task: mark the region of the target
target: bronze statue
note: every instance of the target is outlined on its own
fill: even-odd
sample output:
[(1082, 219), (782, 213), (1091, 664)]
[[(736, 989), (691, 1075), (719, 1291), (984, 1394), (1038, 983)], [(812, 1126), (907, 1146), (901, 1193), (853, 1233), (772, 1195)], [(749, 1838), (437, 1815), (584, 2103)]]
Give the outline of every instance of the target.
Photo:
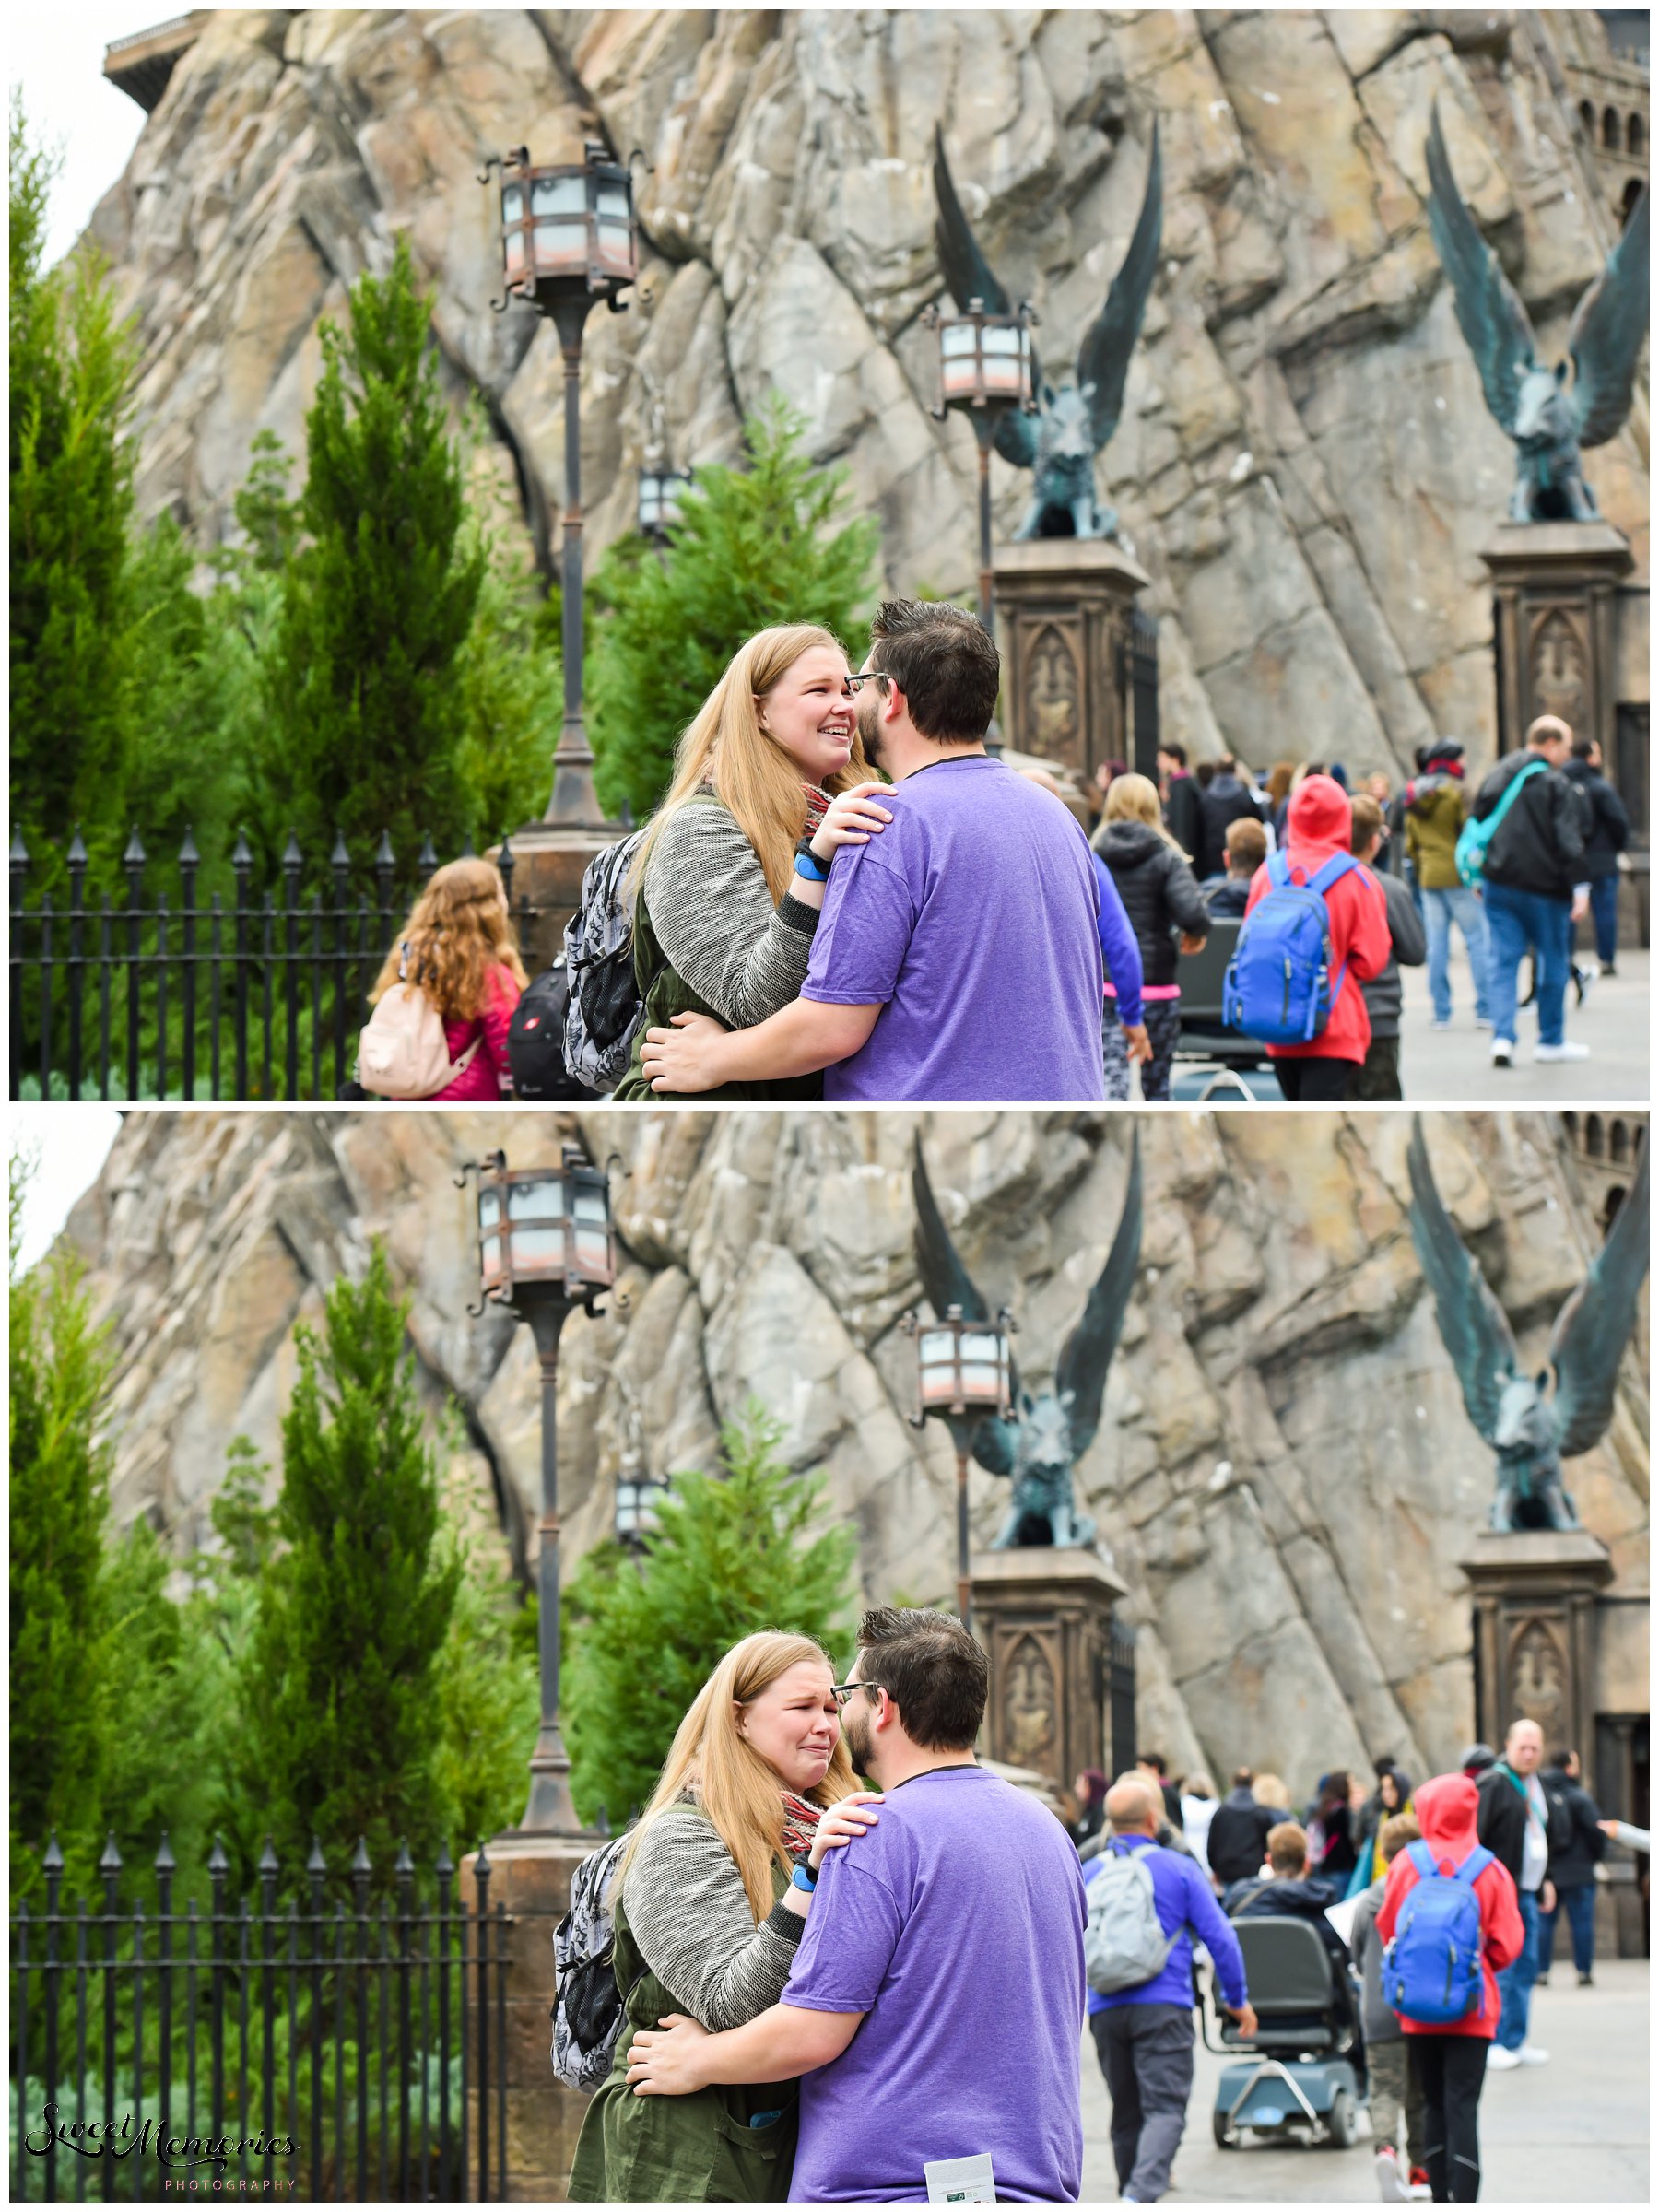
[[(971, 1455), (986, 1471), (1013, 1480), (1010, 1512), (992, 1548), (1036, 1547), (1081, 1547), (1093, 1543), (1095, 1522), (1075, 1511), (1071, 1471), (1098, 1432), (1107, 1371), (1120, 1336), (1138, 1264), (1142, 1222), (1142, 1182), (1137, 1132), (1133, 1139), (1121, 1221), (1103, 1269), (1059, 1356), (1053, 1390), (1036, 1397), (1022, 1388), (1013, 1361), (1009, 1362), (1014, 1417), (977, 1416), (960, 1422)], [(912, 1184), (917, 1214), (915, 1253), (924, 1288), (937, 1316), (955, 1304), (968, 1320), (990, 1324), (993, 1314), (959, 1257), (931, 1191), (917, 1135)]]
[(1580, 449), (1606, 443), (1615, 436), (1630, 416), (1635, 371), (1649, 318), (1649, 198), (1645, 186), (1601, 274), (1578, 303), (1567, 340), (1575, 377), (1569, 387), (1565, 360), (1552, 370), (1540, 364), (1529, 316), (1456, 190), (1435, 105), (1425, 149), (1430, 179), (1429, 218), (1434, 242), (1452, 286), (1458, 324), (1477, 363), (1488, 411), (1517, 448), (1517, 477), (1509, 510), (1512, 521), (1597, 520), (1600, 512), (1581, 470)]
[[(1600, 1439), (1611, 1419), (1618, 1367), (1635, 1322), (1639, 1293), (1649, 1264), (1648, 1156), (1645, 1142), (1632, 1185), (1600, 1251), (1557, 1318), (1543, 1371), (1525, 1375), (1507, 1315), (1461, 1239), (1437, 1192), (1419, 1117), (1416, 1117), (1406, 1158), (1413, 1195), (1409, 1214), (1413, 1240), (1435, 1302), (1441, 1337), (1456, 1371), (1468, 1417), (1499, 1457), (1490, 1526), (1502, 1534), (1530, 1528), (1573, 1529), (1582, 1525), (1564, 1483), (1562, 1459), (1587, 1453)], [(1549, 1368), (1555, 1371), (1555, 1396), (1546, 1397)]]
[[(1101, 312), (1085, 335), (1077, 358), (1076, 382), (1056, 391), (1042, 379), (1040, 360), (1032, 354), (1032, 384), (1041, 405), (1034, 414), (1009, 408), (997, 420), (994, 448), (1012, 465), (1033, 469), (1033, 495), (1015, 536), (1016, 542), (1042, 537), (1107, 538), (1116, 534), (1116, 511), (1101, 507), (1095, 495), (1094, 457), (1112, 439), (1120, 418), (1128, 369), (1158, 264), (1161, 235), (1161, 152), (1155, 122), (1145, 196), (1134, 235)], [(977, 244), (954, 187), (940, 130), (935, 126), (935, 182), (938, 211), (935, 241), (947, 285), (960, 312), (976, 299), (992, 314), (1012, 314), (1014, 306)]]

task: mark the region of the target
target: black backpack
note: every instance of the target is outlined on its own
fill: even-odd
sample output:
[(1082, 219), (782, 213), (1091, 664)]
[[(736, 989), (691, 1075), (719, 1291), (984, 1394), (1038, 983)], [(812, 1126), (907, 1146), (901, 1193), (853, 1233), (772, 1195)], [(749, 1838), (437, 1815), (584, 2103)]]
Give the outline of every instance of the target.
[(524, 988), (510, 1022), (508, 1053), (515, 1100), (586, 1101), (597, 1095), (568, 1074), (564, 1057), (564, 1037), (570, 994), (568, 971), (563, 953)]

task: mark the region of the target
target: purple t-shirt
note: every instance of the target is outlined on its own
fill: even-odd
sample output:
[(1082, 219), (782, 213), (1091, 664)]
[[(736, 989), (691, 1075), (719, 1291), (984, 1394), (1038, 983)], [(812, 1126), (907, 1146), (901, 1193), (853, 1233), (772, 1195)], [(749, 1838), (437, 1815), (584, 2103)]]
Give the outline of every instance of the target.
[(799, 2136), (791, 2202), (926, 2201), (924, 2162), (989, 2153), (1000, 2201), (1076, 2202), (1080, 2186), (1082, 2146), (1078, 2049), (1084, 2013), (1084, 1888), (1076, 1850), (1056, 1818), (1038, 1802), (984, 1769), (970, 1766), (923, 1773), (888, 1794), (876, 1826), (827, 1857), (782, 2003), (795, 2008), (866, 2014), (842, 2055), (801, 2078)]
[(801, 996), (831, 1004), (883, 1006), (870, 1037), (858, 1053), (824, 1071), (824, 1100), (835, 1102), (1030, 1101), (1092, 1102), (1104, 1099), (1099, 892), (1088, 841), (1060, 801), (994, 758), (972, 755), (947, 758), (916, 772), (882, 796), (895, 818), (866, 845), (842, 848), (836, 854)]

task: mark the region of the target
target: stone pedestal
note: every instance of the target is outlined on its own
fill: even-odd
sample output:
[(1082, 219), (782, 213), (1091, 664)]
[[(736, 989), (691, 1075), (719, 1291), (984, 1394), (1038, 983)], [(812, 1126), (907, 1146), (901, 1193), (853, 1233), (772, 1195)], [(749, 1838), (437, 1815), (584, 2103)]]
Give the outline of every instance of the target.
[[(579, 904), (582, 877), (594, 855), (629, 832), (620, 822), (593, 827), (571, 827), (540, 822), (512, 835), (510, 841), (513, 865), (511, 902), (524, 968), (531, 977), (547, 967), (562, 947), (564, 928)], [(499, 847), (488, 854), (492, 861), (500, 860)]]
[[(492, 1974), (488, 2040), (491, 2083), (487, 2110), (478, 2094), (479, 2029), (475, 1976), (469, 1972), (465, 2000), (468, 2070), (469, 2188), (476, 2187), (477, 2128), (483, 2117), (489, 2126), (492, 2194), (498, 2194), (499, 2090), (504, 2076), (507, 2198), (511, 2201), (564, 2201), (571, 2161), (589, 2099), (559, 2084), (551, 2070), (552, 2008), (556, 1994), (552, 1934), (569, 1905), (571, 1883), (577, 1866), (604, 1840), (596, 1834), (554, 1837), (508, 1832), (488, 1843), (487, 1906), (492, 1921), (498, 1905), (505, 1907), (505, 2035), (500, 2040)], [(476, 1853), (461, 1861), (460, 1893), (467, 1907), (477, 1909)], [(499, 1947), (492, 1932), (492, 1957)]]
[(1009, 749), (1062, 766), (1087, 785), (1100, 762), (1118, 758), (1151, 775), (1155, 771), (1135, 757), (1125, 664), (1130, 612), (1149, 579), (1137, 563), (1112, 540), (1041, 539), (997, 547), (993, 561), (999, 638), (1005, 656), (1005, 738)]
[[(1112, 1699), (1112, 1612), (1125, 1588), (1092, 1550), (1045, 1548), (1018, 1549), (977, 1555), (971, 1561), (971, 1604), (976, 1635), (990, 1657), (990, 1686), (986, 1724), (987, 1754), (999, 1762), (1037, 1771), (1065, 1792), (1082, 1769), (1113, 1767), (1106, 1724)], [(1126, 1759), (1130, 1747), (1118, 1745), (1116, 1758)]]
[(1595, 736), (1609, 765), (1615, 760), (1619, 665), (1619, 584), (1634, 565), (1628, 542), (1613, 525), (1601, 522), (1502, 524), (1481, 553), (1494, 584), (1494, 631), (1500, 754), (1517, 750), (1532, 720), (1542, 713), (1557, 713), (1579, 735)]
[(1563, 1744), (1578, 1747), (1588, 1767), (1595, 1739), (1597, 1594), (1614, 1576), (1606, 1548), (1588, 1530), (1483, 1534), (1461, 1563), (1469, 1578), (1474, 1603), (1476, 1724), (1479, 1738), (1500, 1748), (1511, 1722), (1523, 1716), (1538, 1722), (1549, 1751)]

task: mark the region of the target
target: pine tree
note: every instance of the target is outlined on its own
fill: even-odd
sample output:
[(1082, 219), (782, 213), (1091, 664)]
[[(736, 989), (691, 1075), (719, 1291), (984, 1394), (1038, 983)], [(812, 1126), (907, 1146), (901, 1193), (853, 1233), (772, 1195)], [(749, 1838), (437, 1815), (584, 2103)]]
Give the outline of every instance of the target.
[(9, 1194), (9, 1512), (10, 1858), (13, 1892), (35, 1900), (40, 1893), (40, 1854), (53, 1830), (78, 1878), (85, 1879), (96, 1856), (105, 1771), (100, 1690), (104, 1657), (102, 1567), (108, 1505), (108, 1463), (97, 1421), (109, 1361), (72, 1262), (60, 1253), (24, 1275), (18, 1269), (20, 1211), (28, 1168), (14, 1156)]
[(305, 539), (285, 570), (282, 611), (269, 668), (270, 745), (263, 764), (269, 806), (260, 830), (268, 848), (293, 827), (307, 853), (326, 853), (338, 828), (355, 854), (367, 856), (384, 830), (406, 862), (428, 830), (446, 853), (475, 829), (476, 806), (458, 767), (462, 718), (456, 665), (473, 620), (485, 563), (481, 549), (464, 545), (462, 471), (441, 399), (429, 297), (418, 291), (406, 240), (400, 239), (387, 276), (363, 276), (352, 289), (347, 328), (322, 324), (324, 370), (307, 421), (308, 474), (300, 511)]
[(837, 521), (845, 507), (847, 471), (819, 468), (800, 450), (805, 426), (779, 402), (746, 426), (747, 468), (700, 468), (661, 559), (634, 536), (613, 547), (594, 576), (594, 597), (602, 616), (594, 626), (585, 677), (599, 794), (613, 813), (626, 802), (641, 819), (655, 804), (669, 780), (675, 746), (742, 642), (759, 629), (785, 622), (817, 622), (849, 641), (874, 597), (878, 530), (873, 520)]
[(817, 1638), (839, 1662), (851, 1656), (849, 1574), (855, 1553), (854, 1536), (844, 1527), (818, 1528), (823, 1483), (794, 1476), (777, 1455), (782, 1427), (752, 1402), (741, 1420), (722, 1431), (723, 1477), (683, 1474), (659, 1510), (659, 1526), (637, 1562), (618, 1544), (605, 1544), (587, 1555), (565, 1593), (562, 1618), (568, 1662), (563, 1673), (563, 1710), (577, 1809), (591, 1820), (602, 1806), (618, 1823), (648, 1798), (679, 1722), (720, 1658), (740, 1638), (768, 1627)]
[(20, 99), (14, 89), (9, 122), (10, 740), (12, 822), (46, 866), (43, 841), (65, 844), (78, 819), (96, 855), (117, 838), (130, 753), (137, 672), (127, 569), (133, 496), (131, 453), (123, 437), (135, 361), (130, 336), (116, 317), (107, 265), (88, 243), (57, 270), (43, 267), (48, 204), (56, 162), (29, 140)]
[(383, 1249), (377, 1245), (361, 1286), (340, 1279), (328, 1293), (322, 1332), (295, 1330), (298, 1372), (283, 1430), (283, 1481), (276, 1524), (284, 1548), (265, 1562), (241, 1697), (246, 1747), (239, 1783), (250, 1805), (264, 1804), (282, 1864), (302, 1863), (314, 1832), (337, 1873), (362, 1836), (377, 1875), (388, 1879), (400, 1836), (422, 1864), (442, 1841), (441, 1809), (432, 1786), (434, 1677), (455, 1603), (459, 1566), (436, 1555), (440, 1500), (406, 1342), (407, 1302), (394, 1297)]

